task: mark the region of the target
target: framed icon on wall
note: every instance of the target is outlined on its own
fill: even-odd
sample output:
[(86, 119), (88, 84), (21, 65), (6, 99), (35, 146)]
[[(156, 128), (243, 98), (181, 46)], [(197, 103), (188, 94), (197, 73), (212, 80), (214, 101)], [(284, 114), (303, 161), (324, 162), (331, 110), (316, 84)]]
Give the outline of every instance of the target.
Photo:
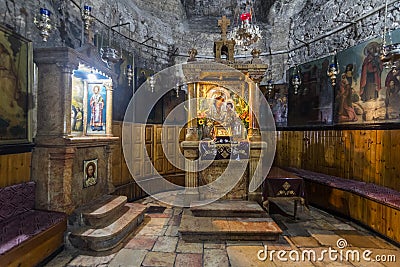
[(83, 181), (83, 186), (84, 188), (92, 186), (96, 184), (97, 184), (98, 176), (98, 167), (97, 162), (98, 164), (98, 159), (92, 159), (88, 160), (84, 160), (84, 167), (83, 172), (84, 170)]

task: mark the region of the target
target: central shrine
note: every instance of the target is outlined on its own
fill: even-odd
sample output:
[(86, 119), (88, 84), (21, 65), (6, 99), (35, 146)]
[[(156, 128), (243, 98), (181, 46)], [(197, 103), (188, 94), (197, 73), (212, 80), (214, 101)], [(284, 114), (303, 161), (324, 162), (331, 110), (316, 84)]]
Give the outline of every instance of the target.
[[(214, 41), (215, 61), (223, 64), (214, 63), (192, 62), (182, 65), (183, 74), (191, 81), (197, 81), (188, 85), (188, 99), (189, 105), (185, 140), (181, 144), (186, 160), (186, 166), (185, 183), (185, 187), (194, 187), (188, 190), (194, 194), (193, 200), (216, 199), (220, 198), (227, 199), (253, 200), (262, 203), (260, 187), (254, 192), (249, 192), (249, 184), (252, 177), (263, 174), (256, 173), (258, 163), (262, 163), (262, 157), (267, 147), (266, 143), (261, 141), (261, 134), (256, 114), (260, 113), (260, 95), (258, 85), (261, 81), (268, 66), (258, 58), (259, 50), (253, 50), (253, 59), (249, 62), (234, 62), (235, 41), (227, 39), (227, 28), (230, 22), (225, 16), (218, 23), (221, 28), (221, 39)], [(234, 186), (228, 190), (232, 182)]]

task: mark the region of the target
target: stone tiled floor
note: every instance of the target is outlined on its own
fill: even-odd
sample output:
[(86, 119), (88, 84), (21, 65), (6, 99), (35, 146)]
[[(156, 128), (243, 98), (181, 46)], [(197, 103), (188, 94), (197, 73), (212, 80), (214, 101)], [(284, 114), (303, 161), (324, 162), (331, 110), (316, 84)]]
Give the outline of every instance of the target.
[[(353, 222), (337, 217), (312, 207), (308, 210), (302, 207), (298, 213), (299, 217), (295, 222), (291, 217), (278, 214), (270, 214), (284, 232), (281, 238), (275, 242), (270, 241), (244, 242), (236, 241), (187, 243), (178, 236), (178, 229), (183, 209), (167, 206), (163, 213), (157, 213), (147, 214), (143, 223), (121, 247), (119, 251), (105, 255), (80, 252), (67, 245), (64, 250), (45, 266), (47, 267), (104, 266), (180, 266), (191, 267), (202, 266), (206, 267), (211, 266), (221, 267), (226, 266), (299, 266), (303, 267), (310, 266), (371, 266), (375, 267), (392, 266), (400, 266), (400, 248), (393, 245)], [(397, 262), (389, 262), (365, 261), (361, 255), (367, 250), (371, 251), (370, 259), (378, 255), (385, 256), (392, 255), (396, 257)], [(258, 259), (258, 252), (267, 248), (268, 256), (275, 249), (273, 261), (269, 258), (264, 261)], [(140, 201), (144, 204), (151, 205), (163, 205), (150, 198)], [(336, 242), (340, 239), (348, 244), (345, 248), (339, 249)], [(322, 251), (331, 249), (338, 250), (337, 254), (333, 252), (332, 257)], [(291, 203), (281, 203), (280, 207), (292, 209)], [(352, 253), (359, 253), (360, 260), (352, 259)], [(309, 254), (311, 259), (315, 251), (316, 260), (309, 261)], [(346, 254), (351, 256), (349, 262), (345, 258)], [(299, 261), (293, 261), (297, 255), (299, 255)], [(345, 256), (340, 261), (340, 252)], [(279, 260), (279, 255), (287, 261)], [(305, 254), (306, 260), (300, 258)], [(323, 255), (323, 260), (319, 258)], [(259, 254), (263, 257), (264, 253)]]

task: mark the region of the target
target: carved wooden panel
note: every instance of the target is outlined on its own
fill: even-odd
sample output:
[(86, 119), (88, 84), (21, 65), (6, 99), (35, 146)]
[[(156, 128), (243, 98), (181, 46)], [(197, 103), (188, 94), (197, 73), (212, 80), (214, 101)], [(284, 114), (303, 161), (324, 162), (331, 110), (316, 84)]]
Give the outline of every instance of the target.
[(143, 163), (143, 175), (145, 176), (149, 176), (153, 175), (153, 163), (154, 159), (153, 142), (153, 138), (154, 130), (153, 126), (149, 125), (148, 124), (145, 128), (145, 145), (147, 154), (150, 160), (150, 162), (147, 161)]
[(337, 130), (324, 130), (319, 131), (285, 131), (277, 132), (277, 141), (275, 163), (280, 166), (288, 166), (307, 169), (309, 170), (356, 180), (373, 183), (391, 188), (400, 191), (400, 168), (398, 162), (400, 162), (400, 130), (345, 130), (341, 131)]
[(143, 146), (144, 140), (144, 125), (134, 124), (132, 130), (132, 140), (133, 144), (132, 157), (133, 164), (132, 165), (132, 173), (133, 177), (139, 177), (143, 176), (143, 156), (144, 150)]
[(32, 152), (27, 152), (27, 153), (4, 155), (0, 155), (0, 168), (1, 172), (0, 187), (3, 187), (19, 183), (30, 181), (31, 172), (30, 168), (31, 164), (31, 158)]
[(154, 166), (156, 170), (157, 170), (159, 174), (163, 174), (165, 173), (164, 164), (164, 155), (161, 142), (162, 126), (160, 125), (154, 125), (154, 143), (153, 141), (154, 147)]
[[(129, 176), (126, 180), (122, 178), (121, 171), (122, 173), (122, 163), (125, 167), (126, 166), (122, 156), (121, 158), (122, 152), (122, 147), (121, 142), (119, 142), (113, 147), (112, 154), (113, 154), (112, 161), (113, 185), (120, 185), (127, 181), (129, 181)], [(113, 125), (113, 133), (114, 135), (119, 137), (121, 136), (122, 128), (122, 123), (118, 122), (114, 122)]]
[(176, 147), (176, 143), (180, 140), (177, 140), (178, 136), (176, 127), (174, 126), (165, 126), (167, 127), (165, 132), (167, 132), (167, 136), (165, 137), (166, 141), (166, 145), (165, 152), (167, 156), (166, 160), (165, 158), (165, 163), (166, 173), (171, 174), (171, 173), (175, 173), (175, 166), (169, 161), (171, 161), (175, 162), (176, 158), (176, 151), (177, 153)]
[[(177, 126), (177, 131), (181, 130), (180, 131), (179, 134), (179, 141), (176, 145), (176, 159), (178, 166), (176, 169), (176, 172), (179, 173), (184, 173), (185, 160), (183, 156), (183, 150), (181, 146), (180, 147), (181, 142), (185, 140), (185, 129), (180, 130)], [(179, 154), (182, 154), (180, 157)]]

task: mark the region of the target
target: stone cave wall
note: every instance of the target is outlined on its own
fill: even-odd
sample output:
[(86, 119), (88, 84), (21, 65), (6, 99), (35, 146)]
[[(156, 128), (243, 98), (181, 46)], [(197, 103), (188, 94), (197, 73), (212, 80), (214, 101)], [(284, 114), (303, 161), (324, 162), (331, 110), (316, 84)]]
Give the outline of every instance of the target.
[[(117, 48), (123, 48), (135, 54), (136, 62), (138, 66), (158, 71), (168, 66), (187, 61), (187, 51), (194, 46), (198, 50), (199, 58), (213, 59), (213, 41), (220, 37), (220, 31), (216, 21), (224, 14), (234, 23), (233, 16), (237, 0), (174, 0), (162, 1), (140, 0), (136, 1), (126, 0), (111, 1), (99, 0), (89, 0), (84, 3), (93, 6), (93, 15), (107, 25), (117, 25), (119, 21), (130, 24), (117, 29), (137, 42), (131, 42), (117, 35), (111, 35), (111, 44)], [(263, 39), (257, 46), (264, 54), (262, 58), (266, 64), (271, 62), (275, 81), (285, 79), (285, 70), (289, 67), (287, 51), (299, 46), (304, 42), (311, 42), (308, 50), (305, 46), (290, 53), (294, 63), (302, 63), (325, 56), (335, 49), (339, 51), (357, 44), (367, 39), (377, 36), (383, 31), (384, 9), (354, 24), (348, 23), (384, 4), (381, 0), (360, 1), (338, 0), (258, 0), (255, 5), (256, 18), (263, 31)], [(0, 18), (0, 23), (7, 25), (34, 42), (34, 47), (53, 46), (68, 46), (77, 49), (82, 43), (82, 23), (79, 9), (71, 1), (63, 0), (22, 1), (6, 0), (0, 2), (0, 10), (3, 14)], [(47, 7), (52, 13), (52, 21), (56, 23), (56, 29), (53, 30), (47, 43), (43, 43), (33, 22), (33, 16), (39, 12), (39, 7)], [(400, 20), (399, 2), (389, 7), (388, 25), (396, 29)], [(99, 22), (95, 22), (92, 28), (94, 33), (103, 36), (104, 43), (108, 42), (108, 29)], [(344, 25), (351, 25), (343, 30), (332, 34), (328, 33)], [(268, 52), (270, 46), (272, 53), (281, 52), (269, 58)], [(250, 51), (240, 53), (250, 59)], [(327, 36), (315, 42), (312, 40), (326, 34)], [(149, 46), (139, 45), (143, 42)], [(77, 4), (81, 1), (74, 0)]]
[[(220, 1), (212, 0), (181, 0), (182, 4), (184, 7), (188, 18), (197, 17), (219, 17), (224, 15), (231, 18), (234, 14), (239, 2), (243, 2), (246, 0), (218, 0)], [(261, 0), (255, 1), (254, 8), (255, 13), (257, 21), (267, 22), (267, 15), (271, 7), (277, 0)]]
[[(375, 37), (381, 36), (384, 30), (384, 21), (385, 9), (383, 8), (376, 12), (372, 12), (380, 7), (384, 7), (385, 1), (379, 0), (356, 0), (352, 1), (346, 0), (308, 0), (303, 9), (292, 19), (288, 36), (289, 40), (289, 50), (304, 42), (311, 42), (309, 50), (305, 47), (292, 52), (290, 55), (295, 63), (302, 63), (328, 55), (336, 50), (341, 51), (356, 45), (362, 42)], [(388, 6), (388, 14), (386, 26), (388, 31), (398, 28), (400, 20), (400, 4), (397, 0), (397, 3)], [(349, 26), (335, 33), (330, 34), (328, 33), (347, 25)], [(328, 36), (317, 41), (313, 39), (328, 34)], [(388, 3), (395, 2), (388, 0)], [(367, 14), (372, 13), (369, 17)], [(364, 15), (365, 18), (361, 19)]]
[[(111, 1), (99, 0), (88, 0), (83, 3), (92, 6), (92, 14), (100, 21), (109, 26), (116, 26), (119, 22), (128, 23), (130, 27), (126, 26), (113, 28), (136, 41), (130, 42), (116, 34), (110, 34), (111, 43), (108, 40), (109, 32), (106, 27), (99, 22), (95, 22), (92, 27), (93, 33), (99, 35), (103, 44), (111, 44), (117, 49), (121, 47), (132, 52), (136, 55), (138, 65), (145, 68), (160, 70), (175, 63), (185, 62), (187, 58), (187, 51), (194, 46), (199, 52), (199, 56), (209, 59), (213, 57), (213, 40), (220, 38), (220, 30), (217, 24), (222, 15), (226, 15), (233, 22), (233, 15), (237, 4), (237, 0), (221, 0), (217, 1), (201, 0), (176, 0), (160, 1), (140, 0), (136, 1), (126, 0)], [(79, 8), (72, 3), (80, 4), (79, 0), (60, 0), (22, 1), (6, 0), (0, 2), (0, 10), (4, 15), (0, 17), (0, 22), (15, 30), (23, 36), (33, 41), (34, 47), (68, 46), (74, 48), (80, 47), (84, 41), (82, 34), (82, 22)], [(52, 12), (51, 20), (55, 28), (51, 31), (48, 42), (42, 42), (39, 32), (33, 23), (34, 16), (38, 14), (40, 7), (45, 7)], [(261, 22), (263, 28), (267, 27), (267, 11), (275, 0), (256, 1), (257, 21)], [(264, 41), (258, 47), (264, 52)], [(250, 58), (250, 50), (247, 54)], [(145, 45), (140, 45), (143, 41)]]
[(236, 5), (237, 0), (221, 0), (217, 1), (213, 0), (181, 0), (182, 4), (186, 11), (188, 18), (197, 17), (217, 17), (223, 15), (228, 17), (233, 15), (234, 9)]
[[(182, 34), (179, 26), (186, 17), (184, 9), (179, 0), (159, 1), (142, 0), (138, 1), (124, 0), (113, 1), (97, 0), (89, 0), (84, 3), (92, 7), (92, 15), (103, 23), (96, 21), (91, 28), (94, 34), (101, 36), (104, 44), (110, 44), (117, 49), (122, 48), (135, 54), (139, 65), (146, 68), (159, 70), (164, 67), (171, 64), (171, 56), (176, 46), (176, 37)], [(79, 8), (73, 2), (79, 4), (80, 0), (65, 0), (55, 1), (51, 0), (35, 1), (22, 1), (6, 0), (0, 2), (0, 10), (2, 14), (0, 22), (33, 42), (34, 47), (45, 47), (66, 46), (78, 49), (82, 44), (82, 22)], [(56, 29), (53, 29), (47, 42), (43, 42), (36, 27), (33, 22), (34, 16), (38, 15), (40, 7), (44, 7), (52, 11), (51, 20)], [(110, 35), (108, 28), (101, 23), (110, 26), (120, 23), (129, 23), (129, 25), (113, 28), (137, 42), (131, 42), (116, 33)], [(149, 47), (138, 44), (145, 41)], [(112, 41), (107, 41), (109, 36)]]

